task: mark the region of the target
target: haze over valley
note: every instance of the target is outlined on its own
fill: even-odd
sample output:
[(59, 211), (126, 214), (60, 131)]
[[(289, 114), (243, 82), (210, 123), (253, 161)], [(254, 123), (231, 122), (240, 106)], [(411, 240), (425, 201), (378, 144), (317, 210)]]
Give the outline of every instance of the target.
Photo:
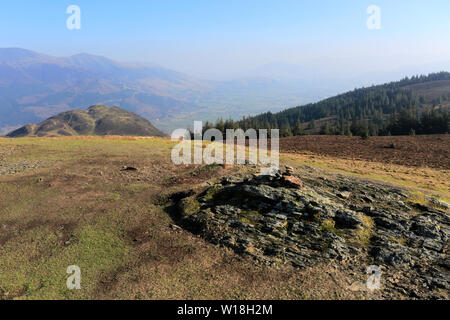
[[(2, 1), (0, 11), (0, 306), (3, 300), (150, 300), (140, 305), (169, 319), (248, 317), (289, 319), (307, 304), (281, 303), (277, 300), (450, 300), (450, 25), (448, 0), (320, 0), (244, 0), (93, 1), (17, 0)], [(340, 313), (338, 302), (328, 309)], [(349, 314), (348, 304), (344, 302), (342, 314)], [(114, 310), (115, 302), (100, 310)]]
[(200, 79), (159, 66), (121, 63), (104, 57), (83, 53), (67, 57), (56, 57), (24, 49), (14, 48), (0, 49), (0, 133), (6, 134), (16, 128), (29, 123), (36, 123), (64, 111), (83, 108), (96, 104), (116, 106), (135, 112), (149, 120), (156, 126), (167, 133), (176, 128), (192, 126), (194, 120), (214, 121), (219, 118), (239, 120), (244, 116), (253, 115), (269, 111), (274, 112), (316, 101), (359, 87), (390, 80), (397, 80), (407, 74), (414, 75), (414, 70), (432, 70), (431, 66), (422, 66), (380, 74), (375, 73), (356, 76), (337, 75), (320, 68), (303, 67), (287, 63), (275, 62), (246, 71), (227, 80), (210, 80)]

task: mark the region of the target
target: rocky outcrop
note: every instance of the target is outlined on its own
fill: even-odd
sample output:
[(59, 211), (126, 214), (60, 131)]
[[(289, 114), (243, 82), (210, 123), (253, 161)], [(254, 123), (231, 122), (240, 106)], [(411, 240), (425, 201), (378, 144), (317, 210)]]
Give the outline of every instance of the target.
[[(339, 176), (333, 179), (315, 178), (313, 183), (301, 188), (286, 182), (286, 177), (301, 179), (290, 172), (273, 176), (231, 177), (223, 179), (221, 183), (212, 186), (200, 194), (185, 198), (179, 203), (183, 226), (214, 243), (229, 247), (242, 254), (251, 256), (258, 262), (270, 264), (287, 263), (300, 268), (311, 266), (320, 261), (334, 261), (338, 263), (362, 261), (368, 265), (374, 264), (385, 267), (385, 294), (402, 289), (412, 297), (443, 297), (441, 291), (448, 293), (450, 279), (449, 275), (448, 238), (450, 227), (450, 220), (446, 212), (427, 206), (415, 207), (415, 203), (408, 203), (409, 195), (405, 190)], [(395, 274), (397, 281), (391, 286), (389, 280)], [(404, 280), (403, 286), (398, 286), (399, 278)]]

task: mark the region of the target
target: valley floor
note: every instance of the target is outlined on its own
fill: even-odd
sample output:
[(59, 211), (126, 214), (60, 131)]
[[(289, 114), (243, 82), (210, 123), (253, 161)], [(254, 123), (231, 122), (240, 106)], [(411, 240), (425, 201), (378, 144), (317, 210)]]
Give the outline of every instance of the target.
[[(227, 248), (216, 246), (189, 232), (177, 227), (170, 196), (176, 192), (204, 188), (206, 182), (213, 183), (225, 176), (244, 175), (252, 170), (249, 165), (224, 168), (217, 166), (175, 166), (170, 160), (170, 151), (173, 144), (169, 139), (158, 138), (108, 137), (77, 137), (73, 138), (42, 138), (0, 139), (0, 299), (358, 299), (385, 298), (384, 293), (355, 290), (353, 283), (366, 280), (365, 268), (356, 267), (351, 270), (332, 263), (324, 263), (302, 270), (286, 265), (267, 266), (255, 264), (251, 258), (242, 256)], [(407, 188), (414, 194), (414, 202), (432, 206), (428, 197), (450, 202), (449, 139), (447, 135), (419, 139), (418, 148), (426, 151), (410, 154), (410, 140), (395, 140), (395, 148), (380, 150), (380, 154), (394, 150), (396, 160), (388, 163), (382, 157), (366, 155), (353, 158), (344, 156), (337, 151), (330, 153), (300, 146), (289, 140), (289, 144), (282, 144), (282, 163), (294, 166), (301, 177), (303, 170), (313, 171), (317, 176), (331, 178), (337, 173)], [(82, 276), (81, 290), (68, 290), (66, 268), (74, 264), (81, 268)], [(391, 298), (411, 298), (393, 292)], [(421, 153), (429, 160), (413, 160)], [(334, 146), (333, 137), (324, 137), (330, 139), (327, 146)], [(123, 170), (131, 166), (138, 170)]]

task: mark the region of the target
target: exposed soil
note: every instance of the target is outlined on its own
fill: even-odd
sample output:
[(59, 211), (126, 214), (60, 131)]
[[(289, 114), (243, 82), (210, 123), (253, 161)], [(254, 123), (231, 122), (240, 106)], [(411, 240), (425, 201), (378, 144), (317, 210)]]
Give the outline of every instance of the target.
[(445, 135), (396, 136), (371, 137), (365, 140), (359, 137), (335, 136), (304, 136), (284, 138), (280, 140), (280, 151), (286, 153), (299, 153), (307, 151), (322, 155), (343, 158), (341, 159), (375, 161), (390, 164), (395, 164), (418, 167), (430, 167), (444, 169), (450, 169), (450, 135)]

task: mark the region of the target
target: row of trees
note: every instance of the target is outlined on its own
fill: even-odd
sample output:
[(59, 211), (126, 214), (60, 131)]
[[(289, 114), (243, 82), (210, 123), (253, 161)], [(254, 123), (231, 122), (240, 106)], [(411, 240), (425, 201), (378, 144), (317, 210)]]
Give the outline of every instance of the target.
[(409, 109), (402, 109), (400, 113), (394, 112), (387, 121), (361, 120), (348, 121), (344, 120), (340, 120), (333, 123), (327, 122), (321, 126), (319, 133), (323, 135), (356, 135), (364, 137), (370, 136), (389, 135), (403, 135), (426, 134), (441, 134), (450, 132), (449, 124), (450, 122), (450, 113), (441, 109), (428, 110), (421, 113), (421, 115), (416, 111)]

